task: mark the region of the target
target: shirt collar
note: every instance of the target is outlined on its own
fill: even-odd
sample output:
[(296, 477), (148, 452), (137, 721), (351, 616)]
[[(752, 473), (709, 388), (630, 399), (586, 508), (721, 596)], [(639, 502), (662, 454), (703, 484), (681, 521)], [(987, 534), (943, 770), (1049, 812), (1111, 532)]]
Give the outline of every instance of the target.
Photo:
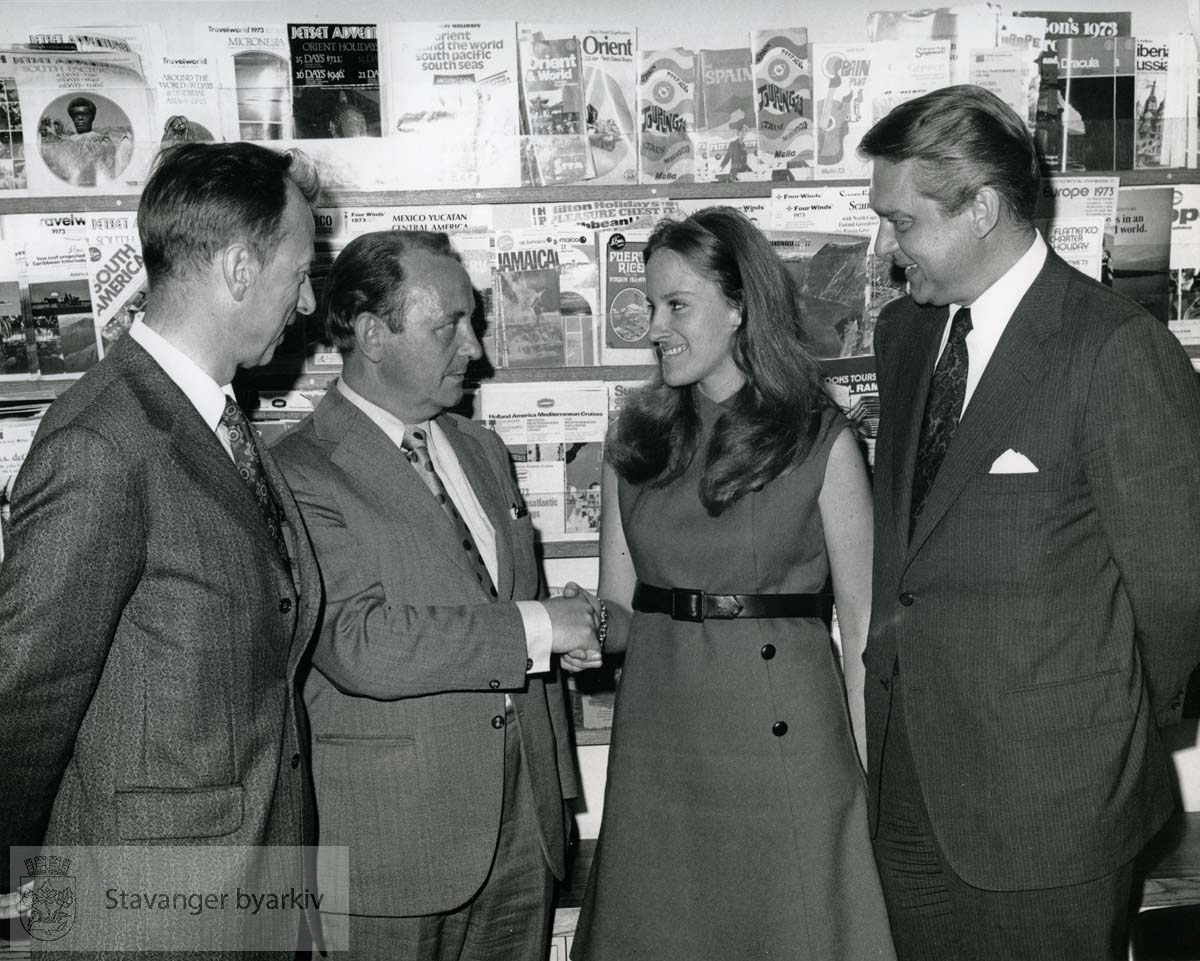
[[(1035, 230), (1035, 236), (1029, 248), (1010, 269), (974, 300), (970, 307), (973, 330), (995, 326), (1003, 329), (1030, 288), (1044, 265), (1048, 248), (1040, 233)], [(949, 314), (951, 319), (961, 304), (951, 304)]]
[[(402, 445), (406, 426), (423, 427), (421, 423), (409, 425), (390, 412), (368, 400), (347, 385), (344, 379), (339, 378), (336, 385), (338, 392), (348, 401), (360, 410), (386, 434), (398, 448)], [(428, 422), (424, 423), (428, 434)]]
[(130, 327), (128, 335), (143, 348), (187, 397), (211, 430), (215, 432), (226, 403), (226, 395), (233, 396), (231, 385), (218, 385), (194, 360), (147, 325), (139, 317)]

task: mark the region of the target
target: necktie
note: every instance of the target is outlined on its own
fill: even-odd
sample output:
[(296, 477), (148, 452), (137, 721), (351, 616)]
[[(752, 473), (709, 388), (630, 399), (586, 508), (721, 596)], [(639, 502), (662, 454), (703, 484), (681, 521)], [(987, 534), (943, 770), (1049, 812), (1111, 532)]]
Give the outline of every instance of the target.
[(968, 366), (967, 336), (972, 327), (969, 307), (960, 307), (953, 318), (947, 343), (937, 364), (931, 380), (919, 441), (912, 489), (910, 537), (957, 427), (964, 403)]
[(236, 401), (228, 396), (219, 423), (226, 428), (234, 463), (242, 479), (250, 489), (281, 557), (287, 563), (289, 557), (282, 533), (281, 510), (267, 483), (258, 448), (255, 442), (250, 424)]
[(465, 522), (454, 505), (436, 472), (429, 453), (426, 433), (420, 429), (406, 428), (402, 445), (420, 478), (443, 509), (454, 528), (461, 546), (474, 569), (481, 585), (493, 598), (497, 597), (497, 591), (484, 561)]

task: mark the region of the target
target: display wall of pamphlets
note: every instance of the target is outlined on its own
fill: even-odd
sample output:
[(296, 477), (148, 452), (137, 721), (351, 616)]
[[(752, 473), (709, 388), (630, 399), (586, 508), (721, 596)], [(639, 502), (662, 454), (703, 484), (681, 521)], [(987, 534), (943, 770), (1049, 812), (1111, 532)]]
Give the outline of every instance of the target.
[[(509, 448), (553, 583), (588, 579), (570, 566), (595, 562), (605, 430), (654, 368), (642, 252), (654, 222), (718, 203), (736, 207), (766, 232), (800, 289), (805, 335), (824, 368), (827, 392), (850, 417), (870, 462), (879, 415), (872, 342), (879, 311), (905, 288), (873, 250), (876, 227), (858, 144), (870, 125), (898, 103), (948, 83), (976, 83), (996, 93), (1026, 120), (1046, 163), (1037, 224), (1052, 247), (1075, 267), (1139, 301), (1171, 328), (1200, 369), (1200, 125), (1197, 116), (1197, 39), (1186, 33), (1139, 37), (1129, 13), (1010, 9), (998, 3), (874, 11), (844, 36), (815, 36), (802, 21), (753, 24), (710, 48), (671, 42), (643, 47), (635, 23), (480, 20), (473, 22), (368, 22), (348, 8), (346, 21), (212, 22), (164, 25), (48, 25), (13, 36), (0, 24), (0, 560), (11, 485), (47, 404), (106, 354), (141, 312), (147, 289), (134, 211), (159, 147), (183, 141), (249, 141), (307, 152), (322, 174), (312, 283), (319, 289), (336, 255), (355, 237), (374, 230), (431, 229), (449, 234), (480, 297), (479, 333), (486, 352), (460, 409), (491, 424)], [(341, 366), (316, 317), (295, 322), (270, 365), (238, 378), (241, 395), (259, 432), (269, 442), (313, 411)], [(572, 691), (579, 743), (606, 742), (617, 675), (608, 670), (581, 678)]]
[[(983, 4), (874, 12), (848, 37), (813, 36), (803, 23), (753, 24), (715, 48), (640, 44), (636, 24), (528, 22), (490, 18), (474, 22), (195, 22), (183, 43), (160, 25), (51, 25), (0, 38), (0, 403), (50, 400), (104, 356), (141, 310), (146, 292), (135, 214), (138, 195), (160, 146), (183, 141), (250, 140), (309, 153), (321, 172), (315, 287), (346, 242), (367, 231), (418, 228), (448, 232), (480, 295), (480, 336), (486, 350), (463, 410), (494, 422), (514, 451), (528, 496), (539, 501), (541, 540), (564, 557), (595, 553), (595, 494), (578, 472), (599, 469), (614, 384), (623, 394), (654, 371), (641, 253), (654, 222), (718, 203), (738, 207), (765, 231), (800, 287), (808, 345), (825, 365), (828, 392), (854, 420), (869, 458), (879, 413), (872, 352), (876, 317), (904, 286), (872, 252), (875, 228), (858, 144), (866, 129), (898, 103), (949, 83), (972, 82), (993, 90), (1027, 120), (1048, 169), (1038, 223), (1052, 247), (1080, 269), (1137, 299), (1170, 326), (1200, 367), (1200, 231), (1196, 43), (1190, 34), (1138, 37), (1130, 13), (1017, 10)], [(278, 436), (310, 412), (341, 366), (316, 317), (299, 320), (268, 366), (245, 377), (245, 396), (263, 435)], [(10, 464), (30, 429), (9, 432)], [(554, 443), (534, 437), (552, 428)]]

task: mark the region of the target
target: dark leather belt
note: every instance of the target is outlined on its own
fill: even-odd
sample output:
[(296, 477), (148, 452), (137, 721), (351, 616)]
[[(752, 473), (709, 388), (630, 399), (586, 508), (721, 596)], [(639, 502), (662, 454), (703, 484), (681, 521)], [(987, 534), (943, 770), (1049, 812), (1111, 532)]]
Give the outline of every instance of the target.
[(662, 588), (638, 582), (633, 597), (633, 609), (638, 612), (667, 614), (676, 620), (699, 622), (709, 619), (757, 618), (792, 618), (815, 617), (830, 622), (834, 600), (831, 594), (709, 594), (702, 591), (676, 588)]

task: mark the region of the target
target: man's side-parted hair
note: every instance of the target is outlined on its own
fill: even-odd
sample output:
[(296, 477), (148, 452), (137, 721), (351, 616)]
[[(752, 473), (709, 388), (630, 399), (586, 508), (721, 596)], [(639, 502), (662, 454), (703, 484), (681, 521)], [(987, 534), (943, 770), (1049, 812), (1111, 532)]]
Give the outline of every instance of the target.
[(200, 272), (230, 243), (245, 241), (261, 265), (269, 262), (283, 238), (288, 182), (295, 185), (310, 205), (316, 201), (320, 182), (314, 163), (299, 150), (278, 152), (246, 142), (220, 143), (185, 142), (162, 149), (141, 196), (138, 212), (138, 228), (150, 287), (163, 282), (185, 280)]
[(979, 189), (989, 186), (996, 190), (1015, 225), (1028, 226), (1033, 219), (1038, 197), (1040, 169), (1036, 145), (1023, 120), (997, 96), (975, 85), (954, 85), (936, 90), (898, 105), (867, 132), (858, 148), (864, 157), (896, 163), (913, 160), (914, 185), (923, 195), (937, 201), (947, 216), (959, 213), (972, 201)]
[(461, 262), (461, 257), (453, 248), (447, 234), (440, 232), (408, 230), (374, 232), (359, 236), (350, 242), (337, 257), (325, 282), (323, 293), (323, 309), (328, 337), (342, 354), (350, 353), (355, 347), (355, 317), (364, 312), (372, 313), (383, 319), (393, 333), (399, 332), (403, 327), (407, 275), (402, 261), (410, 251), (423, 250)]
[(766, 484), (805, 457), (816, 439), (822, 415), (829, 403), (822, 389), (819, 366), (804, 345), (799, 291), (783, 263), (762, 232), (744, 215), (730, 207), (709, 207), (683, 220), (662, 220), (655, 226), (642, 256), (649, 265), (659, 251), (670, 250), (682, 257), (694, 271), (717, 285), (728, 304), (741, 312), (741, 323), (732, 336), (729, 351), (745, 383), (726, 405), (706, 450), (699, 451), (701, 424), (693, 385), (676, 388), (664, 383), (660, 372), (648, 387), (629, 396), (606, 446), (605, 457), (626, 481), (662, 486), (681, 476), (696, 455), (705, 457), (700, 489), (701, 502), (715, 517), (747, 493)]

